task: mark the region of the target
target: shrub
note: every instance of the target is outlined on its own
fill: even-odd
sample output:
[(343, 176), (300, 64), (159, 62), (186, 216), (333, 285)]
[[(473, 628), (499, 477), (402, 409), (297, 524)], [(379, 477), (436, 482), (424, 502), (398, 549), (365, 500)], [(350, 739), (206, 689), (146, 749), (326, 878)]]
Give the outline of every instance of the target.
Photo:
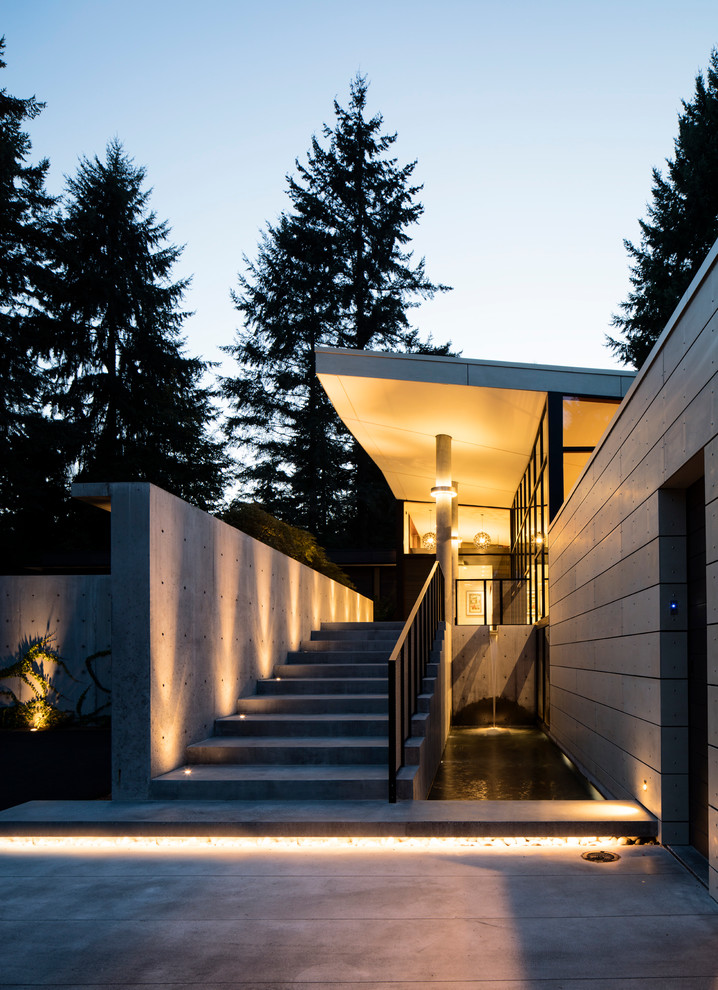
[(48, 696), (58, 694), (45, 672), (46, 666), (54, 665), (62, 669), (68, 676), (72, 676), (53, 644), (53, 637), (48, 635), (34, 640), (26, 640), (20, 648), (16, 659), (8, 666), (0, 669), (0, 681), (19, 680), (31, 689), (33, 696), (30, 700), (23, 702), (7, 684), (0, 684), (0, 696), (10, 699), (10, 704), (0, 708), (0, 724), (5, 728), (21, 728), (44, 729), (55, 725), (68, 718)]
[(238, 500), (231, 503), (225, 511), (219, 514), (220, 519), (250, 536), (321, 573), (352, 590), (356, 590), (354, 585), (343, 571), (328, 558), (323, 548), (319, 546), (314, 536), (307, 531), (292, 526), (275, 518), (255, 504), (245, 503)]

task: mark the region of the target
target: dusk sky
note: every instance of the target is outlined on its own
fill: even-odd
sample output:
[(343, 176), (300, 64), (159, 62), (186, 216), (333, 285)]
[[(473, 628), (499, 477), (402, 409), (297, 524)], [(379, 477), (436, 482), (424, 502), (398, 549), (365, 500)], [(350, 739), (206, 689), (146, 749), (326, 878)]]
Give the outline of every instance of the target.
[(695, 78), (718, 43), (717, 0), (644, 0), (473, 2), (298, 0), (1, 0), (0, 33), (5, 35), (7, 66), (0, 85), (13, 95), (47, 101), (46, 111), (30, 126), (34, 158), (51, 158), (50, 192), (59, 193), (81, 156), (103, 156), (107, 141), (117, 136), (136, 163), (147, 167), (153, 209), (172, 226), (172, 242), (187, 245), (175, 275), (194, 276), (185, 306), (196, 313), (185, 325), (189, 352), (218, 361), (218, 345), (230, 343), (239, 318), (228, 297), (245, 254), (254, 259), (262, 227), (289, 207), (285, 178), (325, 122), (333, 124), (333, 99), (347, 105), (350, 79), (360, 70), (370, 80), (369, 111), (383, 113), (386, 131), (399, 132), (394, 151), (401, 164), (418, 158), (415, 176), (423, 186), (424, 217), (413, 233), (415, 256), (425, 256), (428, 276), (455, 289), (414, 311), (414, 324), (440, 342), (450, 339), (465, 357), (600, 367), (616, 364), (604, 341), (612, 315), (630, 287), (623, 238), (634, 240), (650, 194), (651, 169), (672, 155), (681, 99), (692, 99)]

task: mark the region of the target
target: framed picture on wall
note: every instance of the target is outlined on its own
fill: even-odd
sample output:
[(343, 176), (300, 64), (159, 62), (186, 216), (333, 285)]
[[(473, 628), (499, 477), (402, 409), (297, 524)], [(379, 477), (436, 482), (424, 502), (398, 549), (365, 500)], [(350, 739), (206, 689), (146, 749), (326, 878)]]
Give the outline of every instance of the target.
[(466, 590), (466, 615), (474, 617), (482, 617), (484, 613), (484, 594), (483, 590)]

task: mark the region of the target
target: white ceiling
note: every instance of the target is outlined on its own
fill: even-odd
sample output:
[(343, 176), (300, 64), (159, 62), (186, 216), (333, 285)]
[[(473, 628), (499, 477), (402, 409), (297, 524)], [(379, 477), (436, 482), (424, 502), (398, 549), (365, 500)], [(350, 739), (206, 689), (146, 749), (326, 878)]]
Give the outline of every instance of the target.
[(426, 501), (435, 482), (435, 435), (444, 433), (452, 437), (452, 476), (459, 486), (459, 501), (466, 505), (509, 507), (527, 463), (549, 388), (572, 394), (623, 396), (632, 380), (633, 374), (488, 362), (428, 356), (379, 354), (333, 349), (317, 349), (318, 377), (342, 420), (382, 471), (397, 499)]
[(320, 380), (343, 421), (382, 471), (396, 497), (403, 500), (426, 500), (435, 481), (435, 438), (438, 433), (452, 436), (452, 478), (458, 482), (461, 503), (477, 505), (510, 506), (533, 444), (545, 400), (545, 393), (453, 385), (319, 374)]

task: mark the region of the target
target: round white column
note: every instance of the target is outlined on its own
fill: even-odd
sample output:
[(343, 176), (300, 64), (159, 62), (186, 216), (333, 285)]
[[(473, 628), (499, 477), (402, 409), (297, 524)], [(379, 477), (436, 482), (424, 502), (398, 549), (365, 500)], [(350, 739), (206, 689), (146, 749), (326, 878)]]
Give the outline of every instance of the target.
[(445, 618), (448, 625), (452, 624), (454, 619), (453, 592), (453, 554), (451, 538), (452, 528), (452, 505), (453, 501), (451, 451), (451, 436), (441, 434), (436, 436), (436, 487), (431, 491), (436, 500), (436, 523), (437, 557), (443, 572), (445, 583)]
[(451, 535), (452, 545), (452, 558), (453, 578), (455, 582), (459, 575), (459, 520), (458, 484), (454, 479), (451, 485), (457, 496), (452, 499), (452, 531)]

